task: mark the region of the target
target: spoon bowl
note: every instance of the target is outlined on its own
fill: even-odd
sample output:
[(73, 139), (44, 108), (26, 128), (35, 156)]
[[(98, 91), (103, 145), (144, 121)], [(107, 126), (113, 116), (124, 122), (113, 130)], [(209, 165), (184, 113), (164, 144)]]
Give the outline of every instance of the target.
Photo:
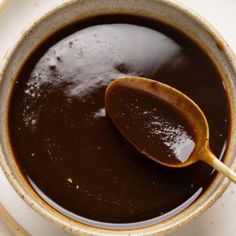
[[(207, 163), (229, 178), (236, 183), (236, 174), (220, 161), (215, 156), (210, 149), (209, 144), (209, 129), (206, 117), (197, 104), (184, 94), (174, 88), (160, 82), (140, 77), (129, 76), (129, 77), (120, 78), (110, 83), (106, 90), (105, 97), (105, 104), (107, 112), (113, 122), (123, 136), (140, 152), (149, 158), (160, 164), (170, 167), (185, 167), (201, 160)], [(145, 148), (132, 137), (131, 131), (127, 132), (126, 127), (129, 125), (121, 122), (122, 116), (115, 115), (117, 107), (114, 102), (123, 94), (119, 92), (125, 89), (129, 89), (129, 91), (137, 91), (155, 99), (161, 100), (178, 111), (184, 119), (186, 123), (190, 125), (193, 133), (195, 145), (188, 158), (183, 161), (173, 162), (165, 161), (165, 159), (160, 158), (161, 156), (157, 149), (156, 153)], [(111, 99), (116, 95), (115, 99)], [(143, 137), (143, 139), (147, 139), (147, 137)], [(177, 142), (176, 146), (178, 146)]]

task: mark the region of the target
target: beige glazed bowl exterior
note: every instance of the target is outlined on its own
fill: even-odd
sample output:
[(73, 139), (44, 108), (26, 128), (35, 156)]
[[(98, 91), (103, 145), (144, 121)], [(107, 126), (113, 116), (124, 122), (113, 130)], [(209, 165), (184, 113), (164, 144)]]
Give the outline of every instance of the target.
[(5, 58), (0, 70), (0, 164), (5, 174), (12, 185), (19, 195), (25, 202), (42, 215), (49, 220), (59, 225), (65, 230), (78, 235), (94, 235), (92, 236), (107, 235), (163, 235), (175, 230), (198, 215), (205, 210), (214, 202), (219, 198), (229, 184), (229, 180), (218, 174), (213, 182), (208, 189), (201, 197), (185, 210), (179, 214), (163, 222), (141, 228), (115, 230), (98, 228), (77, 222), (63, 215), (59, 212), (55, 210), (42, 200), (32, 189), (21, 173), (13, 156), (9, 143), (7, 127), (7, 111), (9, 96), (13, 85), (14, 79), (21, 66), (30, 54), (39, 44), (56, 31), (74, 22), (96, 15), (124, 13), (148, 17), (171, 25), (183, 32), (194, 40), (207, 52), (216, 65), (222, 76), (225, 87), (228, 95), (230, 107), (231, 123), (229, 139), (224, 161), (231, 169), (236, 169), (236, 128), (235, 124), (236, 118), (236, 64), (232, 52), (226, 44), (216, 32), (204, 21), (194, 13), (174, 1), (162, 0), (74, 0), (70, 0), (65, 3), (54, 8), (31, 25), (27, 30), (22, 33), (20, 38), (16, 43), (14, 48)]

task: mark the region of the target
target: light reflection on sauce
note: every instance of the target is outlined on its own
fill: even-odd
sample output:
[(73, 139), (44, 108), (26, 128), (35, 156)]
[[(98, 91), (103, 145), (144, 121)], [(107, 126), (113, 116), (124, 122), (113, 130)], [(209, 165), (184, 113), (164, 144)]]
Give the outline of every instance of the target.
[[(135, 75), (139, 75), (144, 74), (148, 76), (152, 76), (163, 66), (170, 63), (180, 53), (181, 49), (179, 45), (169, 38), (162, 34), (151, 29), (138, 26), (122, 24), (107, 25), (93, 26), (80, 31), (72, 35), (61, 41), (50, 49), (48, 51), (44, 57), (40, 59), (33, 71), (27, 85), (25, 92), (28, 105), (24, 113), (25, 125), (34, 129), (36, 124), (31, 121), (37, 122), (37, 113), (31, 112), (31, 108), (42, 95), (46, 97), (48, 92), (55, 89), (55, 87), (62, 88), (64, 93), (69, 99), (74, 98), (87, 101), (85, 97), (99, 89), (108, 85), (114, 79), (126, 74)], [(152, 47), (157, 42), (161, 42), (161, 47)], [(137, 46), (134, 51), (132, 45)], [(76, 62), (76, 66), (70, 66)], [(36, 112), (40, 113), (40, 109)]]

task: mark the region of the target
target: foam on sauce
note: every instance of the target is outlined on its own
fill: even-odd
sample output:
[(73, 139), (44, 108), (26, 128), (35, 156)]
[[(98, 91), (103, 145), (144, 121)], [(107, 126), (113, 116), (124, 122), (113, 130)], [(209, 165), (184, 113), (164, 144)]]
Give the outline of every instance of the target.
[[(9, 133), (15, 156), (24, 174), (41, 197), (59, 211), (79, 221), (107, 228), (138, 227), (167, 219), (186, 208), (200, 195), (213, 179), (212, 169), (202, 162), (183, 169), (166, 168), (145, 158), (128, 143), (113, 126), (106, 114), (104, 106), (104, 95), (106, 87), (112, 80), (124, 75), (134, 75), (157, 79), (182, 91), (192, 98), (206, 114), (210, 128), (211, 137), (210, 141), (212, 150), (218, 157), (222, 157), (226, 146), (228, 127), (228, 112), (226, 95), (218, 72), (205, 54), (189, 40), (172, 30), (155, 22), (140, 18), (128, 16), (111, 16), (89, 20), (85, 24), (79, 23), (73, 28), (73, 32), (68, 29), (46, 42), (34, 52), (22, 68), (13, 90), (9, 108)], [(151, 111), (147, 115), (153, 118), (153, 122), (160, 122), (159, 118), (155, 121)], [(159, 131), (153, 130), (153, 135)], [(180, 132), (176, 129), (174, 135)]]

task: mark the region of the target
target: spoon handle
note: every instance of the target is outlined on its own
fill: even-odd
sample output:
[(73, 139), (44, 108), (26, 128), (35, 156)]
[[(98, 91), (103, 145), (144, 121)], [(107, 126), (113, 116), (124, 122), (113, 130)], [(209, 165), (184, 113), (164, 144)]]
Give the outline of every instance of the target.
[(201, 152), (200, 159), (208, 164), (230, 179), (232, 181), (235, 183), (236, 183), (236, 173), (219, 160), (216, 157), (208, 147), (205, 147), (203, 151)]

